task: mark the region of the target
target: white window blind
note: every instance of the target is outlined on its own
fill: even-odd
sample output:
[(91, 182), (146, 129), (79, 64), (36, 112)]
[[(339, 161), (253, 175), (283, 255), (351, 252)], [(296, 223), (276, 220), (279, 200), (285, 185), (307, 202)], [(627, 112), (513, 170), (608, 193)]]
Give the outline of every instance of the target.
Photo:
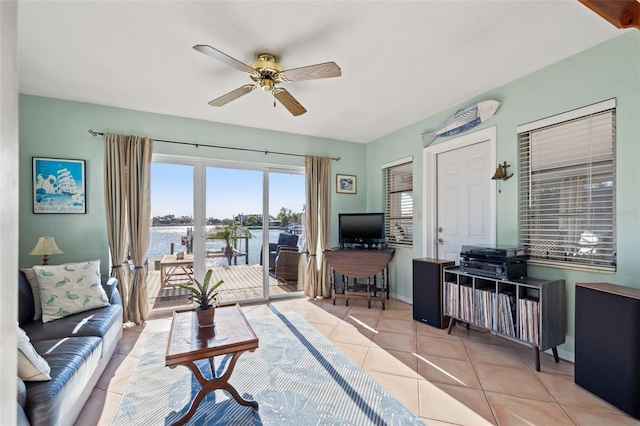
[(615, 107), (544, 127), (532, 129), (518, 133), (519, 154), (519, 243), (529, 248), (532, 262), (553, 266), (570, 267), (615, 271), (616, 261), (615, 217)]
[(385, 229), (387, 240), (390, 245), (401, 246), (411, 246), (413, 241), (413, 182), (412, 161), (387, 167), (383, 167), (383, 198), (385, 218)]

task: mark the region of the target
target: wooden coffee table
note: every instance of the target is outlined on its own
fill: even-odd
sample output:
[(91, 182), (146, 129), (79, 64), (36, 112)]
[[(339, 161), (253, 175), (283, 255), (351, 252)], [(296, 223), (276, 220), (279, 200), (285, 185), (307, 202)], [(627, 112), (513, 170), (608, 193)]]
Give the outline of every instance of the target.
[[(200, 403), (206, 394), (217, 389), (223, 389), (230, 393), (239, 404), (246, 406), (258, 407), (258, 402), (245, 400), (228, 381), (240, 355), (246, 351), (253, 352), (258, 346), (258, 338), (251, 327), (238, 304), (237, 305), (216, 308), (215, 319), (215, 327), (199, 328), (195, 311), (194, 309), (177, 311), (174, 312), (165, 359), (165, 365), (171, 368), (181, 365), (188, 367), (202, 387), (193, 400), (188, 412), (174, 425), (183, 425), (192, 417)], [(215, 371), (214, 356), (233, 354), (227, 368), (221, 376), (217, 377)], [(209, 380), (205, 378), (194, 361), (208, 358), (213, 378)]]

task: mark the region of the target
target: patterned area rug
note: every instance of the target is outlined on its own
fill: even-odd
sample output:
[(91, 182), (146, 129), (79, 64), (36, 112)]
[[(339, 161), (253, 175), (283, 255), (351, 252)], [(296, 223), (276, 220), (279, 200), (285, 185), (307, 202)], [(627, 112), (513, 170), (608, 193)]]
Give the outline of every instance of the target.
[[(207, 395), (188, 424), (193, 425), (403, 425), (424, 425), (421, 421), (382, 388), (363, 370), (352, 362), (334, 345), (296, 313), (286, 313), (249, 320), (259, 339), (259, 348), (252, 353), (246, 352), (239, 358), (230, 382), (244, 398), (258, 401), (259, 409), (239, 405), (226, 391), (218, 390)], [(163, 366), (168, 337), (168, 332), (150, 334), (112, 423), (119, 426), (172, 424), (188, 411), (191, 401), (200, 388), (192, 373), (182, 365), (173, 369)], [(225, 357), (216, 357), (216, 370), (222, 370), (226, 362)], [(207, 359), (198, 364), (206, 374), (210, 374)]]

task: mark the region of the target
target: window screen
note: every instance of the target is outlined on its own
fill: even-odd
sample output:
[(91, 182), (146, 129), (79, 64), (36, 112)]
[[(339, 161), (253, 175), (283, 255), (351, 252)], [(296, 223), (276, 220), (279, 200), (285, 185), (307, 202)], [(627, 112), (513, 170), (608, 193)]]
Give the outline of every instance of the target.
[(615, 270), (616, 260), (615, 218), (615, 108), (595, 112), (543, 127), (518, 132), (519, 156), (519, 242), (529, 248), (532, 262), (555, 266), (590, 268), (601, 270)]
[(404, 246), (411, 246), (413, 241), (413, 181), (412, 162), (407, 162), (401, 164), (388, 167), (383, 167), (383, 198), (385, 218), (385, 231), (389, 245)]

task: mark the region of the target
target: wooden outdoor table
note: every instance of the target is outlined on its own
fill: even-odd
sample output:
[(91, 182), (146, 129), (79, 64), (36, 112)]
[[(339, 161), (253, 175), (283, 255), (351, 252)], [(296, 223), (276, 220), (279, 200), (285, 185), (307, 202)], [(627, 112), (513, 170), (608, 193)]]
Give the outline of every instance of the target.
[[(230, 393), (239, 404), (246, 406), (258, 407), (258, 402), (245, 400), (228, 381), (240, 355), (246, 351), (253, 352), (258, 346), (258, 338), (243, 313), (238, 304), (231, 306), (216, 308), (215, 319), (215, 327), (199, 328), (195, 310), (183, 310), (174, 312), (165, 359), (165, 365), (171, 368), (181, 365), (188, 367), (202, 387), (193, 400), (187, 413), (174, 424), (183, 425), (191, 418), (196, 411), (198, 406), (206, 394), (217, 389), (223, 389)], [(214, 364), (214, 356), (233, 354), (232, 358), (223, 374), (218, 378)], [(208, 359), (213, 376), (212, 380), (207, 380), (194, 362), (202, 359)]]
[(161, 288), (177, 286), (179, 284), (189, 284), (193, 283), (193, 266), (194, 256), (191, 252), (190, 254), (185, 254), (183, 259), (178, 260), (175, 254), (164, 255), (160, 263), (161, 281), (160, 279)]

